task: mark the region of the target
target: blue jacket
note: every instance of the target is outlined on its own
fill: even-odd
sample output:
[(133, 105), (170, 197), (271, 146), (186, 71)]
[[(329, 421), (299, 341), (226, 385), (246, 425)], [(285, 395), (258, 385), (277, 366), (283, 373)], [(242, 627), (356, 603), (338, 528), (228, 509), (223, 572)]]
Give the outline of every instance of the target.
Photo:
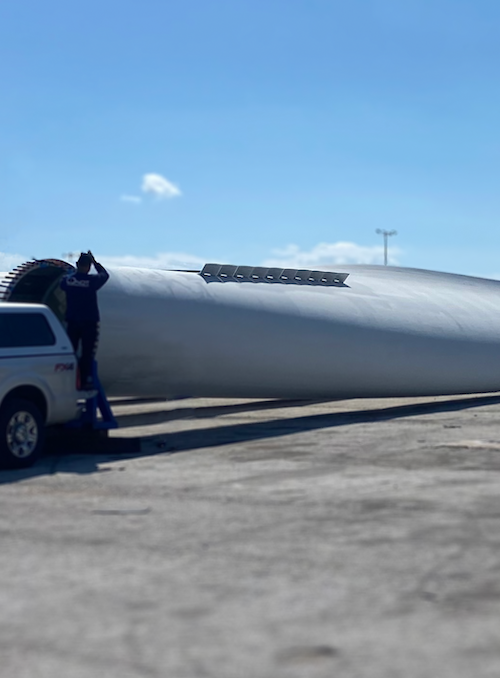
[(98, 275), (91, 275), (83, 273), (74, 272), (64, 277), (60, 283), (61, 289), (65, 291), (67, 300), (66, 321), (87, 322), (98, 322), (100, 318), (97, 300), (97, 291), (109, 280), (109, 274), (101, 264), (94, 264)]

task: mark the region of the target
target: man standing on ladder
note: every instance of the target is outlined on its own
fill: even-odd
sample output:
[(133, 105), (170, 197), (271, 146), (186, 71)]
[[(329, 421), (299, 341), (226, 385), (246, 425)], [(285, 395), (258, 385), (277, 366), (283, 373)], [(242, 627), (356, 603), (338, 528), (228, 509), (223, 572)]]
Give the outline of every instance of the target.
[[(101, 264), (97, 263), (90, 250), (86, 253), (81, 253), (77, 263), (77, 270), (64, 277), (61, 283), (61, 288), (66, 292), (67, 305), (66, 314), (67, 332), (76, 354), (81, 343), (81, 353), (79, 361), (81, 390), (93, 389), (95, 386), (92, 374), (93, 361), (97, 347), (99, 322), (100, 318), (97, 300), (97, 291), (109, 280), (109, 274)], [(97, 275), (88, 275), (92, 265), (96, 268)]]

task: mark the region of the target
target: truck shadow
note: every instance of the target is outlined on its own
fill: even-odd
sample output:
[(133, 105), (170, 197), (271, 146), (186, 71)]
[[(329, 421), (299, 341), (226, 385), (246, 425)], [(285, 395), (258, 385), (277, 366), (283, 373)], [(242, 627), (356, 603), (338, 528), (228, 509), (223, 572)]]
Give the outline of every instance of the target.
[[(456, 412), (468, 409), (500, 404), (500, 395), (487, 395), (452, 399), (369, 409), (278, 418), (271, 420), (185, 430), (133, 438), (110, 437), (106, 438), (86, 437), (80, 432), (71, 436), (49, 439), (46, 454), (31, 469), (0, 471), (0, 484), (13, 483), (34, 477), (56, 473), (68, 473), (87, 474), (100, 471), (99, 464), (115, 460), (152, 456), (156, 454), (170, 454), (259, 440), (275, 438), (310, 431), (346, 426), (447, 412)], [(289, 407), (306, 407), (316, 402), (334, 402), (330, 401), (274, 401), (254, 401), (241, 404), (192, 408), (188, 417), (185, 413), (186, 409), (151, 413), (151, 423), (186, 418), (202, 418), (215, 417), (231, 413)], [(135, 421), (133, 416), (120, 418), (122, 425), (126, 426)], [(140, 419), (144, 426), (144, 414)]]

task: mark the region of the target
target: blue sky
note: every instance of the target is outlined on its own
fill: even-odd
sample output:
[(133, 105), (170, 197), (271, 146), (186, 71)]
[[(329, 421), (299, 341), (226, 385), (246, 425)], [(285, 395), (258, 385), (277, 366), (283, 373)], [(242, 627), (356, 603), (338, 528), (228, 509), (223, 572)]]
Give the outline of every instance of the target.
[(66, 252), (90, 248), (104, 261), (169, 267), (208, 261), (248, 264), (293, 264), (324, 268), (343, 263), (382, 263), (382, 240), (375, 229), (397, 229), (389, 255), (398, 264), (500, 278), (500, 131), (499, 43), (500, 5), (496, 0), (259, 0), (133, 0), (18, 0), (0, 4), (0, 77), (2, 96), (0, 111), (0, 268), (6, 268), (19, 257), (59, 257)]

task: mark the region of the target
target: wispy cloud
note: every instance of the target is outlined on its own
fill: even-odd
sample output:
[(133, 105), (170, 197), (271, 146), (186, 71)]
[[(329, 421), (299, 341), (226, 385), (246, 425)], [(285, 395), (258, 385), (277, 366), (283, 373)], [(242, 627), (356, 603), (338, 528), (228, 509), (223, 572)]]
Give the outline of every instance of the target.
[[(248, 262), (241, 257), (230, 262), (221, 259), (219, 263), (250, 264), (277, 267), (291, 267), (327, 270), (342, 264), (383, 264), (383, 246), (364, 247), (355, 243), (343, 242), (336, 243), (320, 243), (308, 250), (302, 250), (296, 245), (289, 245), (283, 249), (275, 250), (270, 257), (262, 261)], [(123, 266), (158, 269), (201, 269), (208, 259), (184, 252), (163, 252), (145, 256), (128, 255), (99, 257), (103, 264), (111, 266)], [(393, 247), (389, 252), (389, 263), (396, 266), (399, 262), (396, 257), (401, 251)], [(215, 261), (219, 260), (216, 256)]]
[(33, 258), (25, 255), (6, 253), (0, 252), (0, 272), (8, 272), (17, 266)]
[[(299, 246), (291, 244), (284, 248), (273, 251), (273, 256), (264, 261), (262, 265), (276, 267), (298, 267), (314, 269), (323, 269), (342, 264), (382, 264), (384, 255), (383, 246), (362, 246), (352, 242), (345, 242), (341, 241), (336, 243), (320, 243), (308, 250), (302, 250)], [(397, 248), (388, 248), (388, 264), (393, 265), (398, 265), (397, 255), (402, 252)]]
[(150, 193), (161, 199), (170, 199), (181, 195), (180, 189), (174, 184), (160, 174), (148, 173), (143, 176), (143, 179), (141, 189), (144, 193)]
[(142, 201), (142, 197), (140, 196), (124, 194), (119, 197), (122, 202), (126, 202), (136, 204), (140, 204)]
[(163, 269), (191, 269), (196, 270), (201, 269), (206, 262), (206, 260), (194, 255), (185, 253), (166, 252), (162, 253), (157, 253), (151, 256), (122, 255), (122, 256), (104, 256), (99, 257), (99, 261), (104, 265), (113, 266), (121, 266), (142, 268)]
[[(343, 264), (383, 264), (383, 246), (367, 247), (348, 242), (338, 242), (336, 243), (320, 243), (308, 250), (303, 250), (296, 245), (289, 245), (282, 249), (274, 250), (269, 257), (261, 261), (250, 261), (243, 255), (237, 255), (228, 259), (213, 254), (208, 257), (201, 257), (192, 253), (180, 252), (161, 252), (143, 256), (133, 255), (113, 255), (107, 256), (95, 251), (96, 258), (106, 266), (114, 266), (170, 270), (174, 269), (187, 270), (199, 270), (209, 261), (225, 263), (268, 266), (272, 267), (332, 270)], [(13, 253), (0, 252), (0, 277), (21, 264), (38, 257), (32, 253), (30, 255)], [(470, 275), (484, 278), (500, 280), (500, 272), (468, 271), (460, 270), (461, 275)], [(56, 251), (47, 255), (74, 263), (81, 249), (77, 249), (73, 252), (61, 254)], [(400, 263), (397, 258), (404, 252), (397, 248), (389, 248), (389, 264), (396, 265)]]
[[(230, 261), (211, 255), (210, 260), (222, 263), (249, 264), (278, 267), (292, 267), (328, 270), (343, 264), (383, 264), (383, 247), (379, 246), (367, 247), (350, 242), (338, 242), (336, 243), (320, 243), (309, 249), (302, 249), (296, 245), (291, 244), (284, 248), (273, 251), (264, 261), (247, 261), (243, 255), (234, 257)], [(120, 266), (155, 269), (189, 269), (200, 270), (209, 259), (185, 252), (160, 252), (142, 256), (134, 255), (115, 255), (105, 256), (96, 251), (96, 257), (106, 266)], [(0, 271), (6, 272), (33, 257), (23, 255), (6, 253), (0, 253)], [(396, 248), (389, 248), (389, 263), (396, 266), (399, 262), (396, 257), (402, 252)], [(69, 261), (78, 255), (71, 257), (64, 255), (62, 256)], [(56, 259), (61, 255), (54, 253)]]
[[(261, 262), (248, 262), (242, 258), (229, 262), (220, 260), (220, 263), (251, 264), (275, 267), (291, 267), (317, 269), (327, 269), (344, 264), (383, 264), (383, 246), (364, 247), (355, 243), (343, 242), (336, 243), (320, 243), (309, 250), (302, 250), (296, 245), (289, 245), (283, 249), (275, 250), (270, 257)], [(109, 265), (164, 269), (187, 268), (197, 269), (202, 267), (208, 260), (198, 256), (185, 253), (164, 252), (148, 256), (125, 255), (100, 258)], [(396, 266), (399, 262), (396, 257), (401, 251), (392, 247), (389, 251), (389, 263)]]

